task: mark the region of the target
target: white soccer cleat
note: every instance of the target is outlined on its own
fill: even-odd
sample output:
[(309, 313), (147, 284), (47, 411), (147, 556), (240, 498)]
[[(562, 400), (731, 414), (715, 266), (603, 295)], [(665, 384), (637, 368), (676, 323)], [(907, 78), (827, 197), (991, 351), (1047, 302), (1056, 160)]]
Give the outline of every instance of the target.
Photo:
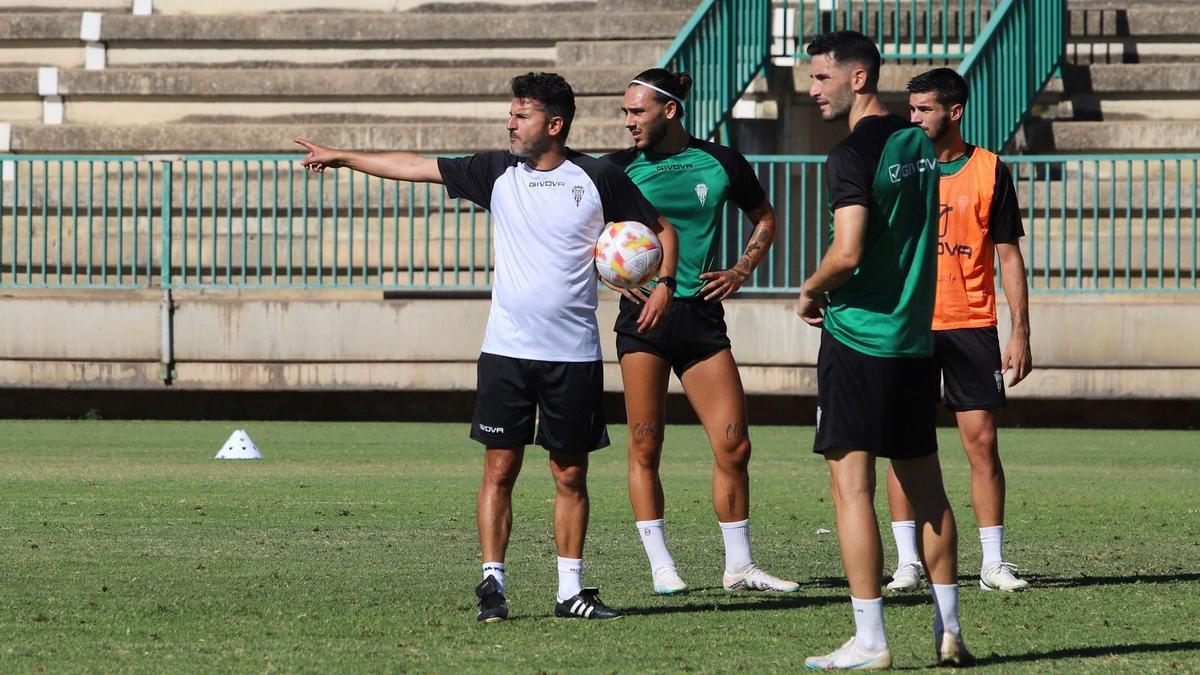
[(892, 575), (892, 581), (886, 585), (888, 590), (897, 593), (904, 593), (918, 590), (921, 586), (923, 571), (923, 565), (919, 562), (906, 562), (899, 565)]
[(723, 586), (726, 591), (739, 590), (752, 590), (769, 592), (788, 593), (799, 591), (799, 584), (793, 581), (784, 580), (771, 575), (751, 564), (739, 572), (730, 572), (726, 571), (723, 575)]
[(980, 571), (980, 588), (987, 591), (994, 590), (1013, 592), (1025, 590), (1029, 587), (1029, 583), (1016, 577), (1013, 572), (1017, 571), (1016, 565), (1005, 562), (995, 562), (987, 565)]
[(661, 595), (670, 595), (681, 594), (687, 592), (689, 587), (687, 583), (681, 579), (675, 567), (663, 567), (653, 571), (653, 584), (655, 593)]
[(937, 661), (937, 667), (969, 667), (975, 665), (975, 658), (967, 649), (960, 635), (943, 632), (937, 647), (938, 654)]
[(886, 648), (879, 652), (873, 653), (860, 649), (856, 643), (856, 638), (852, 637), (839, 649), (826, 655), (809, 657), (805, 659), (805, 668), (812, 670), (882, 670), (891, 668), (892, 660), (890, 649)]

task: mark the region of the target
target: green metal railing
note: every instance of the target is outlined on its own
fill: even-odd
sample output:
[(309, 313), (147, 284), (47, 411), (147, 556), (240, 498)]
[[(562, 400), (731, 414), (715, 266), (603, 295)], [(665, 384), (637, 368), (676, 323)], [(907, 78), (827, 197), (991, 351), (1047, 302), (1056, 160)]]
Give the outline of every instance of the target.
[[(300, 168), (295, 155), (267, 156), (199, 156), (178, 158), (10, 156), (0, 162), (12, 179), (0, 183), (0, 288), (348, 288), (394, 290), (487, 290), (492, 274), (491, 222), (487, 213), (468, 202), (449, 199), (441, 186), (392, 182), (339, 170), (314, 175)], [(1031, 289), (1040, 292), (1197, 290), (1198, 179), (1200, 154), (1095, 156), (1009, 156), (1027, 233), (1023, 244)], [(819, 262), (830, 231), (823, 156), (750, 156), (750, 160), (778, 213), (779, 231), (775, 246), (743, 290), (748, 293), (794, 293)], [(722, 259), (731, 265), (740, 254), (752, 225), (731, 207), (723, 216)]]
[(1057, 70), (1065, 49), (1066, 27), (1066, 6), (1064, 0), (1003, 0), (978, 38), (975, 47), (957, 68), (967, 82), (971, 95), (963, 124), (963, 135), (968, 141), (999, 152), (1018, 129), (1037, 95)]
[(776, 38), (772, 50), (772, 56), (784, 57), (805, 56), (805, 46), (818, 34), (838, 30), (856, 30), (875, 40), (884, 59), (929, 61), (957, 60), (964, 58), (979, 37), (990, 17), (1002, 0), (781, 0), (774, 4), (773, 27)]
[(766, 64), (771, 43), (770, 24), (770, 0), (704, 0), (661, 58), (658, 65), (673, 72), (686, 71), (693, 75), (696, 83), (689, 97), (684, 124), (694, 137), (711, 138), (728, 120), (734, 104)]

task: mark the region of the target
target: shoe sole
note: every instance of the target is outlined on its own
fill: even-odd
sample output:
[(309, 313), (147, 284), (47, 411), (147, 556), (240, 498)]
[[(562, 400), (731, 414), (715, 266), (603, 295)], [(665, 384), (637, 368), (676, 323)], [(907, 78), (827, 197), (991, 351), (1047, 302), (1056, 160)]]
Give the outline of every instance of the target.
[(898, 594), (902, 594), (914, 592), (920, 590), (921, 586), (919, 584), (916, 586), (912, 586), (894, 587), (890, 584), (886, 586), (888, 591)]
[(1021, 592), (1026, 590), (1030, 587), (1028, 585), (1020, 587), (1008, 589), (990, 586), (981, 580), (979, 584), (980, 589), (986, 591), (993, 591), (1008, 592), (1012, 593), (1017, 592)]
[(506, 617), (498, 616), (492, 616), (494, 617), (489, 617), (480, 621), (483, 623), (495, 623), (503, 621), (507, 618)]
[(682, 589), (667, 589), (655, 588), (654, 591), (656, 595), (669, 596), (680, 595), (684, 595), (688, 594), (690, 589), (686, 587)]
[(624, 618), (625, 614), (611, 617), (599, 617), (595, 616), (591, 617), (584, 617), (571, 614), (564, 615), (555, 613), (555, 618), (568, 619), (576, 619), (588, 621), (603, 621), (616, 620)]
[(766, 593), (785, 594), (798, 593), (799, 587), (788, 589), (765, 589), (742, 585), (736, 585), (732, 586), (722, 586), (726, 592), (755, 592)]

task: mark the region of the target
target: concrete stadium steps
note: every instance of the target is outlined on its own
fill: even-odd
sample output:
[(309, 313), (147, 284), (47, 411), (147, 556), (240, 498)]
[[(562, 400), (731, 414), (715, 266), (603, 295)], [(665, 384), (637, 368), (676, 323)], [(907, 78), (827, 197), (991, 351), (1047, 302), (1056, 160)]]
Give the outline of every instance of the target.
[(1200, 120), (1165, 119), (1161, 120), (1105, 121), (1054, 121), (1032, 120), (1024, 131), (1030, 151), (1040, 153), (1093, 153), (1132, 152), (1200, 152)]
[[(348, 149), (377, 150), (383, 148), (399, 148), (422, 153), (453, 153), (506, 147), (507, 135), (501, 122), (431, 122), (389, 124), (335, 125), (311, 124), (185, 124), (163, 125), (58, 125), (14, 124), (11, 130), (11, 149), (19, 153), (167, 153), (181, 154), (232, 151), (243, 153), (277, 153), (294, 151), (293, 137), (305, 137), (326, 145)], [(630, 144), (627, 131), (615, 123), (583, 120), (573, 124), (569, 141), (571, 147), (581, 151), (602, 151), (618, 149)]]
[[(459, 152), (503, 147), (509, 79), (527, 70), (554, 70), (564, 74), (580, 96), (572, 145), (582, 150), (613, 150), (629, 143), (618, 123), (620, 96), (631, 75), (655, 62), (692, 12), (694, 0), (667, 0), (648, 12), (624, 0), (554, 3), (448, 3), (411, 8), (401, 3), (298, 2), (294, 12), (268, 11), (252, 2), (236, 11), (214, 13), (219, 2), (206, 4), (203, 14), (175, 13), (157, 2), (155, 15), (135, 16), (119, 9), (102, 15), (100, 40), (105, 46), (106, 70), (84, 69), (84, 43), (80, 41), (80, 12), (68, 1), (66, 12), (50, 2), (33, 2), (31, 8), (0, 14), (0, 122), (13, 125), (7, 151), (22, 153), (158, 153), (291, 151), (290, 136), (296, 134), (358, 148), (403, 147), (424, 152)], [(37, 67), (59, 66), (56, 94), (61, 95), (63, 125), (45, 124)]]
[[(241, 43), (291, 44), (295, 45), (443, 43), (462, 45), (485, 43), (502, 44), (530, 42), (552, 44), (566, 40), (671, 39), (690, 15), (685, 11), (650, 11), (638, 13), (582, 12), (523, 12), (519, 7), (502, 11), (484, 12), (406, 12), (381, 14), (353, 13), (181, 15), (158, 14), (147, 16), (113, 13), (102, 16), (100, 40), (117, 48), (124, 43), (164, 43), (235, 46)], [(35, 13), (29, 14), (6, 13), (0, 21), (0, 41), (80, 40), (80, 14)]]
[[(183, 99), (150, 99), (136, 102), (98, 98), (71, 101), (66, 117), (66, 123), (83, 125), (120, 124), (134, 118), (141, 124), (280, 124), (317, 125), (340, 124), (392, 124), (427, 121), (489, 121), (502, 127), (509, 109), (509, 102), (504, 100), (472, 101), (441, 99), (418, 101), (338, 100), (289, 99), (284, 101), (253, 99), (198, 101)], [(615, 124), (623, 123), (620, 96), (577, 97), (576, 124), (602, 121)], [(26, 117), (14, 116), (14, 120), (34, 121), (40, 117), (40, 106), (27, 105), (13, 109), (22, 111)], [(230, 105), (236, 105), (237, 115), (229, 115)]]
[[(321, 68), (275, 68), (245, 69), (233, 68), (111, 69), (101, 70), (67, 69), (58, 71), (58, 90), (65, 97), (195, 97), (201, 100), (233, 98), (322, 98), (351, 96), (368, 99), (435, 98), (451, 96), (465, 100), (507, 98), (509, 93), (509, 79), (523, 71), (512, 67), (490, 68), (359, 68), (353, 69)], [(558, 71), (569, 80), (578, 95), (622, 94), (631, 74), (629, 68), (609, 66), (593, 68), (565, 68)], [(0, 95), (26, 96), (37, 93), (37, 69), (1, 69), (0, 74)]]
[(1200, 2), (1171, 2), (1121, 3), (1104, 0), (1070, 0), (1067, 57), (1061, 80), (1052, 82), (1043, 98), (1060, 98), (1030, 121), (1016, 145), (1029, 153), (1052, 153), (1191, 152), (1200, 150), (1200, 39)]
[[(403, 12), (459, 12), (474, 9), (519, 9), (557, 12), (630, 9), (645, 10), (644, 3), (634, 0), (499, 0), (481, 3), (477, 0), (385, 0), (206, 0), (199, 2), (192, 0), (153, 0), (154, 14), (236, 14), (360, 12), (384, 13)], [(16, 0), (19, 11), (39, 11), (86, 10), (128, 14), (131, 10), (131, 0)], [(661, 9), (692, 10), (698, 4), (697, 0), (655, 0), (655, 6)]]

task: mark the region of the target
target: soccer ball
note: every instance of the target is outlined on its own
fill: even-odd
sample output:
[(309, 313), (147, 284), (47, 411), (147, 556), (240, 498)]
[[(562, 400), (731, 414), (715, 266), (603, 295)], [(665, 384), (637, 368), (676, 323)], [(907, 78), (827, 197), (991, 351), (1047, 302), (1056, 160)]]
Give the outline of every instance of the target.
[(600, 277), (615, 286), (628, 289), (640, 287), (653, 278), (657, 272), (662, 258), (661, 246), (653, 231), (647, 226), (637, 221), (621, 221), (606, 225), (595, 246), (595, 264)]

